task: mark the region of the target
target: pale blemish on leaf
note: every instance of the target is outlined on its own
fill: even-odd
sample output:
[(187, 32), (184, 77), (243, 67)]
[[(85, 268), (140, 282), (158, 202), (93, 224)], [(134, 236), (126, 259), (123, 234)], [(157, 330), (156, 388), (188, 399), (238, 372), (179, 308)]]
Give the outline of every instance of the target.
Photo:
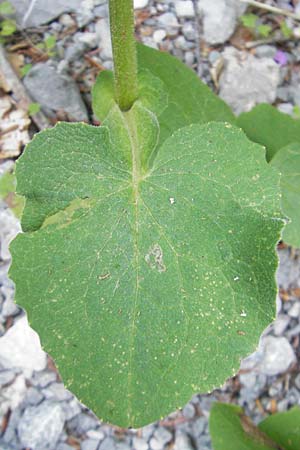
[(95, 202), (90, 198), (86, 198), (82, 199), (78, 198), (72, 200), (68, 206), (63, 210), (56, 213), (46, 218), (43, 223), (41, 229), (51, 225), (58, 225), (60, 229), (70, 225), (75, 218), (79, 216), (87, 210), (90, 210)]
[(151, 269), (155, 269), (159, 272), (165, 272), (166, 270), (166, 266), (164, 265), (163, 258), (163, 252), (159, 244), (154, 244), (154, 245), (150, 247), (149, 252), (145, 255), (145, 260), (150, 267)]

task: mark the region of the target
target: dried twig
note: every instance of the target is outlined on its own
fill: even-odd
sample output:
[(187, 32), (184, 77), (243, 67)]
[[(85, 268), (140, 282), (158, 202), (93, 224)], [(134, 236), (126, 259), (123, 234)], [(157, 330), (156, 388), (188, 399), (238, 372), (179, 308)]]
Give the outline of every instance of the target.
[(263, 39), (254, 41), (246, 42), (244, 46), (247, 49), (249, 49), (257, 47), (263, 45), (267, 45), (277, 43), (277, 44), (281, 44), (299, 39), (295, 37), (283, 38), (285, 37), (277, 37), (279, 38), (273, 37), (275, 38), (270, 37), (270, 38)]
[[(14, 71), (11, 65), (6, 56), (4, 48), (0, 44), (0, 74), (3, 78), (13, 93), (22, 108), (23, 107), (26, 111), (29, 106), (33, 101), (30, 97), (22, 83)], [(37, 112), (39, 113), (33, 115), (32, 118), (37, 127), (41, 130), (47, 128), (51, 126), (50, 122), (46, 116), (41, 112)]]
[(300, 16), (290, 11), (286, 10), (276, 7), (257, 1), (253, 0), (240, 0), (240, 2), (245, 3), (254, 7), (255, 7), (268, 11), (272, 12), (276, 14), (280, 14), (294, 19), (300, 21)]

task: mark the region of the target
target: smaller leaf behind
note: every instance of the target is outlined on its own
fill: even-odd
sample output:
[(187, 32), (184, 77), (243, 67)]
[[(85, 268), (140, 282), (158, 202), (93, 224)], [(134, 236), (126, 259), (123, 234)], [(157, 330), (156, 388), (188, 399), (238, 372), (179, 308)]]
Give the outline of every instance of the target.
[(278, 168), (282, 175), (281, 177), (282, 205), (283, 211), (291, 220), (284, 229), (282, 237), (286, 243), (297, 248), (300, 248), (300, 142), (298, 143), (293, 143), (279, 150), (271, 161), (271, 163), (274, 167)]
[(14, 213), (16, 217), (20, 218), (24, 207), (24, 198), (16, 194), (16, 179), (14, 173), (10, 172), (6, 172), (0, 179), (0, 199), (4, 200)]
[(275, 414), (268, 417), (263, 421), (259, 425), (259, 429), (268, 435), (282, 447), (286, 450), (300, 450), (300, 408), (296, 406), (286, 412), (280, 413)]
[(300, 142), (300, 120), (294, 119), (288, 115), (281, 112), (269, 104), (261, 104), (253, 108), (250, 112), (242, 113), (237, 120), (237, 125), (243, 129), (243, 130), (249, 138), (251, 140), (265, 146), (267, 150), (266, 157), (268, 162), (272, 159), (278, 150), (287, 145), (293, 142)]
[(209, 89), (199, 78), (193, 70), (188, 67), (179, 60), (168, 53), (159, 51), (141, 44), (137, 44), (138, 60), (139, 66), (148, 69), (154, 76), (159, 78), (164, 84), (168, 93), (168, 105), (158, 117), (161, 131), (159, 145), (160, 145), (171, 135), (177, 130), (185, 126), (192, 124), (203, 124), (213, 121), (227, 122), (233, 124), (237, 121), (229, 106)]
[[(145, 107), (157, 115), (161, 114), (163, 110), (167, 107), (168, 95), (164, 83), (157, 77), (153, 76), (149, 70), (145, 69), (140, 69), (138, 76), (138, 84), (139, 92), (138, 101)], [(109, 112), (116, 104), (114, 96), (114, 83), (113, 72), (109, 71), (104, 71), (100, 73), (92, 90), (92, 96), (93, 110), (99, 120), (103, 121), (107, 116)]]
[(215, 403), (212, 408), (210, 415), (209, 426), (213, 447), (214, 450), (242, 450), (284, 450), (265, 433), (254, 425), (248, 417), (243, 414), (242, 408), (236, 405), (221, 403)]
[[(166, 53), (145, 46), (137, 43), (139, 69), (139, 99), (145, 107), (153, 112), (158, 118), (160, 130), (158, 147), (177, 130), (193, 123), (203, 124), (212, 121), (235, 123), (235, 118), (229, 107), (203, 83), (193, 71), (176, 58)], [(93, 109), (96, 115), (100, 120), (104, 119), (114, 103), (113, 72), (104, 71), (100, 73), (93, 89)]]

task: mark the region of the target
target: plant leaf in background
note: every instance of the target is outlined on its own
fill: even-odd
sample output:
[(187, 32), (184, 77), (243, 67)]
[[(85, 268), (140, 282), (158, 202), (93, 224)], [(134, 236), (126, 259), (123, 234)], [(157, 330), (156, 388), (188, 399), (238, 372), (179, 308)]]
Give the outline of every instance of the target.
[(250, 112), (241, 114), (238, 119), (238, 124), (252, 141), (259, 143), (265, 146), (267, 150), (266, 157), (282, 174), (281, 188), (282, 190), (282, 201), (283, 211), (291, 221), (287, 226), (283, 233), (283, 240), (288, 244), (295, 247), (300, 247), (300, 161), (299, 153), (300, 143), (300, 119), (294, 119), (288, 115), (280, 112), (275, 108), (270, 105), (262, 104), (254, 108)]
[(34, 103), (36, 102), (29, 104), (28, 109), (28, 114), (32, 116), (33, 115), (37, 114), (41, 109), (41, 105), (38, 103)]
[(0, 177), (0, 199), (4, 200), (14, 213), (16, 217), (20, 218), (24, 207), (24, 198), (16, 194), (16, 179), (14, 173), (10, 172), (7, 172)]
[(242, 24), (246, 27), (251, 29), (255, 29), (256, 27), (257, 21), (258, 23), (259, 18), (257, 15), (253, 14), (249, 13), (251, 14), (245, 14), (240, 17), (240, 20)]
[(8, 1), (3, 1), (0, 5), (0, 14), (3, 15), (10, 15), (14, 13), (15, 11), (15, 9), (12, 4)]
[[(176, 58), (166, 53), (161, 52), (141, 44), (137, 44), (139, 67), (144, 71), (148, 71), (164, 85), (168, 98), (168, 106), (158, 118), (160, 127), (159, 144), (161, 145), (168, 136), (178, 129), (193, 123), (206, 123), (210, 121), (219, 121), (235, 123), (235, 117), (226, 103), (213, 93), (197, 76), (194, 71), (189, 68)], [(103, 85), (100, 79), (106, 75), (100, 74), (93, 89), (93, 110), (101, 121), (102, 117), (101, 110), (105, 102), (103, 100)], [(113, 97), (112, 83), (107, 89), (107, 95)]]
[(283, 211), (291, 221), (291, 222), (287, 224), (283, 232), (282, 239), (288, 244), (297, 248), (300, 248), (300, 142), (291, 144), (279, 150), (271, 161), (271, 164), (279, 170), (282, 174), (281, 179), (282, 201), (282, 205)]
[(266, 157), (269, 162), (278, 150), (287, 145), (294, 142), (300, 142), (300, 119), (294, 119), (290, 116), (277, 110), (277, 109), (268, 104), (260, 104), (252, 109), (250, 112), (242, 113), (237, 120), (237, 125), (243, 129), (249, 139), (266, 147), (267, 151)]
[(242, 408), (235, 405), (220, 403), (215, 403), (211, 410), (209, 423), (209, 427), (212, 440), (213, 450), (253, 450), (299, 450), (300, 446), (300, 407), (295, 407), (287, 412), (274, 414), (265, 419), (256, 427), (247, 416), (244, 415)]
[(212, 441), (212, 449), (214, 450), (279, 450), (277, 446), (271, 440), (267, 435), (263, 433), (249, 421), (248, 417), (243, 414), (242, 408), (236, 405), (221, 403), (214, 403), (210, 413), (209, 424), (209, 429)]
[(265, 433), (278, 444), (286, 450), (300, 450), (300, 408), (297, 406), (290, 409), (289, 411), (275, 414), (268, 417), (259, 424), (259, 429)]

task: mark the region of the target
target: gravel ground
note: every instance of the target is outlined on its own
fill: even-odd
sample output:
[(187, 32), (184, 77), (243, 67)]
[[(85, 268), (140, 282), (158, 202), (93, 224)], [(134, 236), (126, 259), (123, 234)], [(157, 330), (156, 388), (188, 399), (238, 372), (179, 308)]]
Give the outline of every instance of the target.
[[(41, 351), (38, 338), (29, 328), (25, 313), (13, 303), (14, 288), (7, 276), (10, 259), (8, 243), (20, 230), (19, 223), (5, 203), (0, 202), (0, 450), (7, 450), (128, 450), (161, 450), (165, 449), (184, 450), (211, 449), (208, 427), (209, 412), (212, 402), (218, 400), (239, 403), (256, 423), (268, 414), (285, 410), (300, 402), (300, 252), (281, 245), (278, 250), (280, 265), (277, 275), (280, 296), (277, 300), (278, 319), (264, 332), (257, 352), (242, 362), (239, 374), (220, 389), (208, 395), (195, 395), (184, 408), (161, 421), (138, 430), (125, 430), (103, 424), (68, 391), (64, 387), (51, 359)], [(246, 9), (236, 0), (200, 1), (201, 23), (197, 23), (192, 1), (157, 1), (137, 0), (134, 5), (145, 9), (136, 11), (138, 37), (146, 44), (171, 52), (197, 71), (202, 79), (230, 103), (235, 112), (249, 110), (257, 101), (275, 102), (280, 109), (292, 114), (300, 103), (300, 44), (292, 39), (281, 45), (274, 37), (270, 42), (257, 45), (258, 37), (251, 37), (251, 52), (232, 47), (238, 28), (238, 18)], [(44, 17), (32, 14), (28, 16), (30, 29), (25, 29), (33, 38), (39, 33), (46, 37), (53, 34), (57, 37), (55, 52), (47, 61), (37, 62), (26, 56), (25, 63), (35, 63), (24, 79), (24, 83), (35, 101), (39, 102), (49, 117), (64, 117), (71, 120), (94, 119), (91, 115), (89, 90), (100, 67), (111, 68), (112, 62), (108, 34), (107, 8), (104, 1), (82, 1), (78, 10), (65, 12), (55, 19), (55, 0), (53, 0), (53, 11), (49, 10), (49, 25), (43, 25)], [(74, 79), (67, 96), (62, 94), (65, 77)], [(84, 98), (82, 102), (69, 102), (74, 92)], [(282, 0), (276, 5), (291, 10), (291, 2)], [(0, 165), (0, 175), (12, 165), (11, 161)], [(51, 96), (45, 96), (44, 79), (48, 83)], [(237, 64), (239, 68), (239, 79), (244, 81), (242, 92), (237, 77)], [(289, 24), (296, 36), (298, 28), (296, 23)], [(262, 19), (271, 23), (273, 17), (267, 14)], [(23, 2), (13, 0), (16, 9)]]

